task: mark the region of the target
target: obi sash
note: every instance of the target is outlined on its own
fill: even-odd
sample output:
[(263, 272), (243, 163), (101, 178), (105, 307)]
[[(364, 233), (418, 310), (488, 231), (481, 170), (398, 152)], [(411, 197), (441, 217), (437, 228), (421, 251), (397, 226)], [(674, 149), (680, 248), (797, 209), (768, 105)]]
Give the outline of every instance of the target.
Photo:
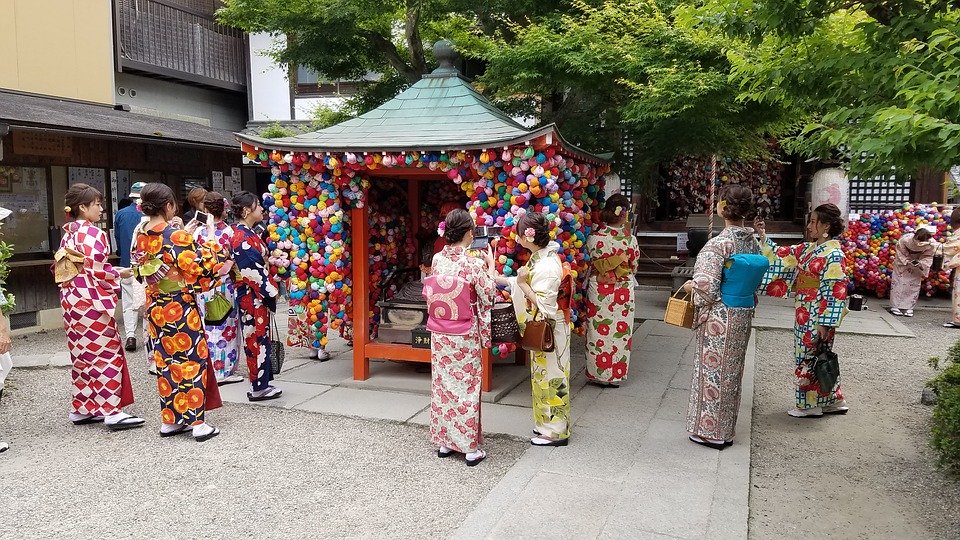
[(727, 259), (724, 265), (720, 288), (722, 303), (728, 307), (739, 308), (755, 308), (755, 294), (769, 266), (769, 262), (765, 256), (758, 254), (739, 253), (734, 255)]
[(625, 265), (627, 258), (623, 255), (613, 255), (611, 256), (594, 259), (592, 262), (593, 269), (600, 275), (606, 274), (613, 271), (617, 279), (623, 279), (631, 274), (630, 268)]
[(801, 290), (812, 290), (810, 289), (818, 290), (820, 286), (820, 280), (816, 275), (805, 272), (798, 272), (797, 276), (794, 282), (793, 287), (794, 292)]
[(440, 274), (428, 276), (424, 281), (423, 294), (427, 301), (427, 310), (428, 318), (426, 327), (428, 331), (452, 335), (468, 335), (474, 323), (475, 290), (468, 281), (457, 275), (446, 275)]

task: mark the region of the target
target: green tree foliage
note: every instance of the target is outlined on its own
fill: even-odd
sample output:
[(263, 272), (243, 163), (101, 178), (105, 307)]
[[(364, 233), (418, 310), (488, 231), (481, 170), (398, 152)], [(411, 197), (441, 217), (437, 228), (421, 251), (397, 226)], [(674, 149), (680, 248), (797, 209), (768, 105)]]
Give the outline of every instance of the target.
[(567, 137), (589, 149), (615, 149), (620, 136), (627, 133), (635, 142), (640, 157), (637, 166), (647, 167), (683, 154), (706, 155), (717, 153), (744, 158), (765, 153), (767, 136), (786, 130), (791, 122), (782, 105), (738, 99), (739, 88), (728, 80), (731, 65), (726, 53), (744, 47), (744, 43), (699, 29), (676, 17), (675, 2), (644, 0), (628, 2), (609, 0), (595, 6), (575, 0), (571, 12), (515, 29), (515, 41), (502, 40), (485, 51), (490, 65), (480, 80), (495, 97), (532, 96), (541, 107), (536, 112), (544, 122), (558, 122)]
[(698, 21), (702, 28), (720, 29), (729, 35), (750, 40), (756, 47), (731, 52), (732, 79), (739, 85), (743, 99), (809, 111), (812, 120), (784, 142), (786, 148), (808, 156), (829, 157), (842, 150), (852, 173), (868, 176), (889, 173), (892, 167), (909, 173), (930, 167), (945, 170), (960, 159), (960, 14), (956, 2), (925, 0), (860, 1), (844, 0), (707, 0), (699, 9), (687, 11), (688, 18)]

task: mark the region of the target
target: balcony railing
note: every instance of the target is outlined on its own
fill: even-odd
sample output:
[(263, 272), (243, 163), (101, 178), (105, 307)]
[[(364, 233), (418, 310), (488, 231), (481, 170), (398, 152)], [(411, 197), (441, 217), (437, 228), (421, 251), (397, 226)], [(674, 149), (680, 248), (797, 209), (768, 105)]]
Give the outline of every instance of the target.
[(247, 85), (246, 62), (247, 37), (242, 31), (219, 24), (213, 18), (212, 9), (198, 9), (205, 4), (213, 4), (209, 0), (205, 2), (174, 0), (115, 0), (115, 19), (120, 65), (122, 69), (152, 73), (166, 77), (240, 91)]

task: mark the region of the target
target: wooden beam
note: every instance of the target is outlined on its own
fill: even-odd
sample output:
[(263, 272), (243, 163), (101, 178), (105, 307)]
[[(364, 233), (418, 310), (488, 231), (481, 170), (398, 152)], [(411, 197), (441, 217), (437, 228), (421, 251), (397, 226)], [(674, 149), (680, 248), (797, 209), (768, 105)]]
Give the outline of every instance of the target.
[(381, 343), (371, 342), (366, 345), (364, 351), (366, 358), (409, 361), (427, 363), (431, 363), (431, 350), (427, 349), (415, 348), (409, 345)]
[[(370, 338), (369, 293), (369, 260), (368, 253), (369, 235), (367, 213), (367, 203), (363, 207), (351, 209), (351, 221), (353, 272), (353, 364), (354, 380), (365, 380), (369, 378), (369, 359), (364, 353)], [(364, 199), (369, 195), (365, 194)]]

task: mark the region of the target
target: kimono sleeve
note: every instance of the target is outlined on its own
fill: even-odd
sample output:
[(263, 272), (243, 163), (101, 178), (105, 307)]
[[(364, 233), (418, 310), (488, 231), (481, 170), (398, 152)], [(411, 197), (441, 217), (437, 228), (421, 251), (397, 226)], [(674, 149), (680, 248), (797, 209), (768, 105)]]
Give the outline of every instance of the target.
[(275, 299), (278, 295), (278, 290), (271, 278), (259, 244), (259, 238), (246, 235), (242, 232), (235, 232), (233, 242), (233, 255), (236, 266), (239, 268), (242, 279), (255, 287), (258, 296), (262, 299), (270, 298)]
[(191, 235), (183, 230), (175, 230), (170, 235), (172, 253), (176, 266), (185, 282), (190, 285), (199, 284), (203, 289), (207, 289), (211, 280), (216, 276), (220, 268), (226, 259), (227, 255), (220, 247), (217, 242), (207, 239), (198, 244)]
[(108, 262), (109, 252), (109, 241), (105, 232), (93, 226), (79, 228), (74, 235), (75, 249), (84, 255), (84, 272), (94, 280), (100, 288), (119, 293), (119, 272)]
[(787, 297), (796, 275), (800, 255), (804, 252), (809, 244), (803, 243), (790, 246), (779, 246), (768, 238), (760, 246), (760, 252), (768, 259), (769, 267), (763, 278), (757, 292), (772, 297)]
[(472, 268), (474, 287), (477, 296), (480, 334), (481, 346), (488, 349), (492, 344), (491, 321), (491, 315), (495, 297), (496, 285), (492, 277), (490, 276), (482, 262), (478, 260), (479, 264), (473, 264)]
[(846, 304), (848, 280), (845, 270), (845, 255), (840, 249), (833, 249), (826, 256), (827, 261), (820, 277), (819, 298), (817, 313), (817, 324), (828, 327), (834, 327), (839, 325), (846, 311)]
[(960, 233), (954, 231), (948, 238), (942, 247), (944, 257), (945, 261), (944, 266), (945, 269), (951, 269), (960, 266)]
[(631, 233), (628, 234), (627, 247), (628, 263), (630, 267), (632, 274), (636, 274), (639, 270), (640, 254), (639, 245), (635, 236)]
[(715, 304), (721, 298), (720, 287), (722, 279), (724, 261), (732, 250), (731, 242), (721, 240), (718, 238), (707, 243), (697, 256), (694, 267), (693, 280), (694, 295), (693, 296), (694, 306), (698, 309)]
[(551, 256), (540, 260), (534, 267), (530, 273), (530, 285), (537, 299), (537, 309), (546, 319), (557, 320), (562, 316), (559, 312), (558, 300), (559, 288), (562, 277), (562, 268), (557, 258)]

